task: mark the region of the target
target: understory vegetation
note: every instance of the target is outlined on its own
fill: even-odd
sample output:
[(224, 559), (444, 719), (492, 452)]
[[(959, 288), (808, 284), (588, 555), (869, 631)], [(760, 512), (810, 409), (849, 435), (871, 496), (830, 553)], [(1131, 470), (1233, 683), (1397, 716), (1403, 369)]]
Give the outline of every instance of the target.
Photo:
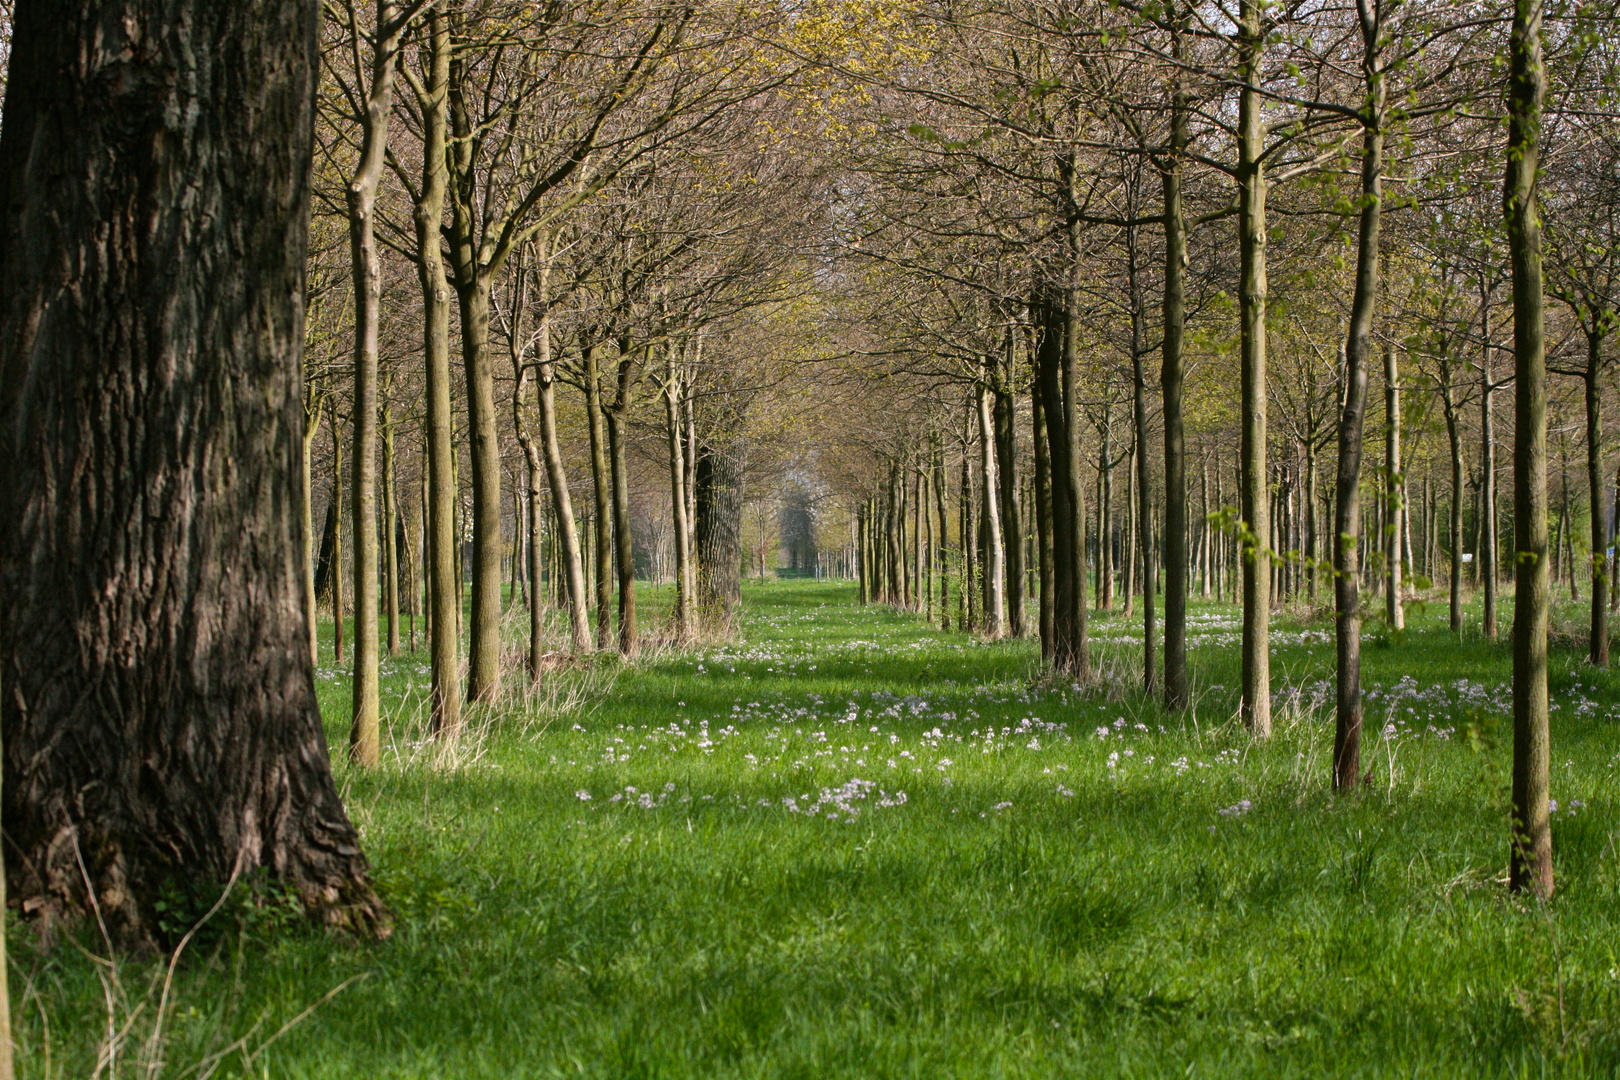
[[(1620, 1063), (1620, 968), (1614, 936), (1620, 865), (1614, 830), (1620, 678), (1585, 666), (1578, 637), (1554, 646), (1551, 781), (1558, 897), (1547, 904), (1505, 888), (1512, 723), (1505, 646), (1447, 630), (1445, 604), (1413, 607), (1403, 633), (1367, 629), (1368, 782), (1347, 795), (1331, 792), (1333, 624), (1298, 610), (1273, 630), (1276, 734), (1258, 742), (1236, 720), (1237, 609), (1196, 603), (1189, 618), (1195, 709), (1175, 717), (1141, 696), (1134, 624), (1118, 613), (1093, 616), (1099, 687), (1083, 694), (1043, 679), (1035, 642), (981, 642), (884, 607), (857, 607), (851, 583), (794, 581), (748, 586), (737, 642), (652, 654), (632, 666), (605, 655), (551, 672), (547, 697), (470, 718), (455, 747), (422, 741), (425, 653), (384, 661), (384, 764), (370, 771), (333, 763), (395, 925), (387, 942), (329, 937), (256, 882), (164, 901), (176, 924), (197, 925), (177, 959), (111, 953), (87, 926), (70, 946), (39, 952), (25, 927), (11, 927), (20, 1076), (530, 1077), (1447, 1076), (1612, 1075)], [(347, 733), (348, 679), (334, 668), (317, 673), (331, 743)], [(649, 589), (645, 610), (667, 607), (668, 595)]]

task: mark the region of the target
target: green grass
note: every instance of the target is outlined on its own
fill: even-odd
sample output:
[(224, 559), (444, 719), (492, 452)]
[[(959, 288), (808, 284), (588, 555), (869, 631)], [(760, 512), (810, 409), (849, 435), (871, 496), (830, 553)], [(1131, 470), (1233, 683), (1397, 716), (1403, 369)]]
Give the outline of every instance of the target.
[[(1582, 669), (1573, 639), (1555, 653), (1553, 734), (1557, 899), (1546, 908), (1509, 896), (1503, 886), (1510, 735), (1507, 647), (1449, 636), (1441, 604), (1416, 613), (1405, 635), (1366, 647), (1371, 785), (1351, 798), (1329, 793), (1331, 624), (1276, 621), (1277, 735), (1258, 746), (1231, 722), (1237, 653), (1233, 609), (1211, 605), (1194, 610), (1195, 719), (1172, 719), (1132, 690), (1141, 655), (1120, 615), (1093, 622), (1106, 688), (1090, 696), (1036, 686), (1032, 644), (980, 644), (890, 611), (858, 608), (844, 583), (751, 584), (739, 643), (688, 654), (664, 652), (620, 672), (611, 660), (557, 678), (606, 695), (583, 713), (537, 705), (479, 718), (456, 766), (434, 768), (419, 733), (424, 656), (389, 662), (389, 765), (369, 775), (337, 769), (398, 928), (385, 944), (356, 944), (288, 923), (276, 908), (232, 907), (181, 961), (163, 1036), (167, 1077), (217, 1054), (218, 1075), (294, 1077), (1612, 1076), (1620, 1066), (1620, 975), (1614, 781), (1620, 689), (1614, 675)], [(109, 1013), (92, 937), (41, 956), (14, 930), (12, 975), (27, 1077), (90, 1075)], [(157, 1002), (161, 963), (122, 958), (112, 1012), (118, 1024), (143, 1002), (115, 1075), (133, 1075)], [(347, 740), (347, 686), (328, 661), (319, 683), (334, 748)], [(668, 597), (647, 595), (643, 612), (661, 614)]]

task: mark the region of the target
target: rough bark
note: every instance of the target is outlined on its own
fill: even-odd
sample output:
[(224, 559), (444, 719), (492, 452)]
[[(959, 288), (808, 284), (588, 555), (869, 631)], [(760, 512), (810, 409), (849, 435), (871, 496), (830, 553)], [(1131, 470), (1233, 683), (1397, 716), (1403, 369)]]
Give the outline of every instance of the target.
[(1545, 79), (1541, 42), (1542, 0), (1516, 0), (1510, 42), (1509, 136), (1504, 201), (1512, 275), (1515, 373), (1514, 535), (1515, 605), (1513, 632), (1514, 743), (1510, 845), (1510, 888), (1550, 899), (1554, 890), (1548, 794), (1550, 754), (1548, 699), (1548, 640), (1550, 601), (1546, 468), (1546, 380), (1541, 227), (1537, 217), (1537, 174)]
[(696, 538), (698, 565), (698, 601), (700, 614), (710, 626), (721, 632), (729, 632), (740, 597), (741, 532), (746, 445), (741, 440), (722, 444), (699, 444), (695, 477)]
[(122, 943), (148, 947), (162, 939), (154, 903), (167, 887), (187, 891), (258, 869), (291, 889), (319, 922), (379, 933), (389, 925), (333, 782), (314, 687), (299, 559), (302, 303), (316, 52), (314, 3), (80, 2), (19, 4), (0, 148), (0, 374), (0, 502), (10, 526), (0, 534), (0, 727), (4, 733), (4, 818), (12, 899), (48, 927), (92, 914)]

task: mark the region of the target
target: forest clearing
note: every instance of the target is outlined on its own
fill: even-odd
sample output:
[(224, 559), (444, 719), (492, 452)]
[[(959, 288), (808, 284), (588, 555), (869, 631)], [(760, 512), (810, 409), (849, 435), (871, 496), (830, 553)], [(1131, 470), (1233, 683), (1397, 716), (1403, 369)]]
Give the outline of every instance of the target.
[[(289, 1077), (1300, 1076), (1608, 1076), (1620, 1061), (1613, 899), (1620, 880), (1613, 826), (1620, 682), (1562, 648), (1553, 660), (1558, 905), (1513, 898), (1503, 888), (1508, 787), (1502, 646), (1449, 635), (1443, 606), (1416, 613), (1402, 643), (1368, 644), (1369, 778), (1353, 800), (1330, 790), (1331, 624), (1278, 620), (1278, 728), (1260, 745), (1234, 720), (1233, 606), (1198, 605), (1190, 642), (1197, 707), (1174, 718), (1134, 687), (1141, 651), (1121, 618), (1099, 620), (1097, 649), (1115, 689), (1095, 697), (1040, 685), (1035, 646), (940, 633), (911, 615), (855, 606), (850, 583), (789, 581), (748, 588), (740, 641), (577, 679), (603, 698), (576, 712), (505, 716), (437, 770), (404, 733), (423, 730), (421, 655), (389, 662), (383, 702), (399, 739), (376, 770), (337, 769), (397, 925), (387, 943), (334, 945), (323, 932), (227, 911), (176, 973), (163, 1051), (172, 1069), (213, 1060), (231, 1074)], [(164, 960), (124, 960), (110, 1016), (94, 955), (60, 948), (45, 958), (17, 957), (23, 1075), (89, 1076), (110, 1022), (124, 1032), (132, 1062), (145, 1049)], [(320, 680), (327, 715), (345, 716), (346, 679), (328, 669)]]
[(340, 1076), (1613, 1076), (1620, 1072), (1615, 612), (1619, 612), (1620, 12), (1603, 0), (0, 0), (0, 1080)]

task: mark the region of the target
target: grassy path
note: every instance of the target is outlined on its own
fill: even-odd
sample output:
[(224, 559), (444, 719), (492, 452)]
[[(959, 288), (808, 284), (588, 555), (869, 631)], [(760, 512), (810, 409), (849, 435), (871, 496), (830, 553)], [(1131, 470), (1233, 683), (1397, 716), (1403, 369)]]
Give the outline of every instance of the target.
[[(1032, 688), (1035, 655), (1029, 643), (982, 645), (890, 612), (853, 607), (848, 586), (805, 582), (752, 588), (742, 642), (696, 654), (664, 654), (621, 674), (599, 707), (583, 715), (497, 717), (464, 750), (461, 768), (432, 770), (403, 734), (390, 767), (340, 777), (400, 926), (389, 943), (359, 947), (287, 925), (278, 908), (232, 908), (179, 968), (176, 1011), (165, 1022), (171, 1075), (246, 1036), (217, 1075), (364, 1077), (1610, 1076), (1620, 1064), (1620, 875), (1614, 841), (1620, 686), (1557, 660), (1553, 787), (1560, 896), (1546, 912), (1509, 898), (1502, 889), (1508, 753), (1507, 652), (1478, 642), (1458, 646), (1425, 612), (1402, 641), (1369, 651), (1372, 785), (1356, 798), (1336, 799), (1325, 789), (1331, 733), (1320, 710), (1333, 660), (1329, 627), (1278, 625), (1279, 734), (1259, 747), (1228, 723), (1237, 650), (1231, 609), (1197, 608), (1192, 655), (1202, 708), (1185, 727), (1129, 692), (1130, 627), (1117, 617), (1096, 624), (1112, 696)], [(108, 1010), (93, 963), (69, 948), (37, 960), (19, 945), (19, 982), (32, 980), (22, 1036), (33, 1042), (25, 1076), (46, 1075), (37, 1047), (49, 1019), (55, 1076), (88, 1075)], [(120, 971), (123, 1016), (148, 999), (151, 967), (129, 961)], [(328, 672), (321, 688), (329, 717), (347, 716), (340, 675)], [(420, 662), (394, 663), (393, 694), (409, 702)], [(345, 987), (248, 1060), (271, 1035), (338, 985)]]

